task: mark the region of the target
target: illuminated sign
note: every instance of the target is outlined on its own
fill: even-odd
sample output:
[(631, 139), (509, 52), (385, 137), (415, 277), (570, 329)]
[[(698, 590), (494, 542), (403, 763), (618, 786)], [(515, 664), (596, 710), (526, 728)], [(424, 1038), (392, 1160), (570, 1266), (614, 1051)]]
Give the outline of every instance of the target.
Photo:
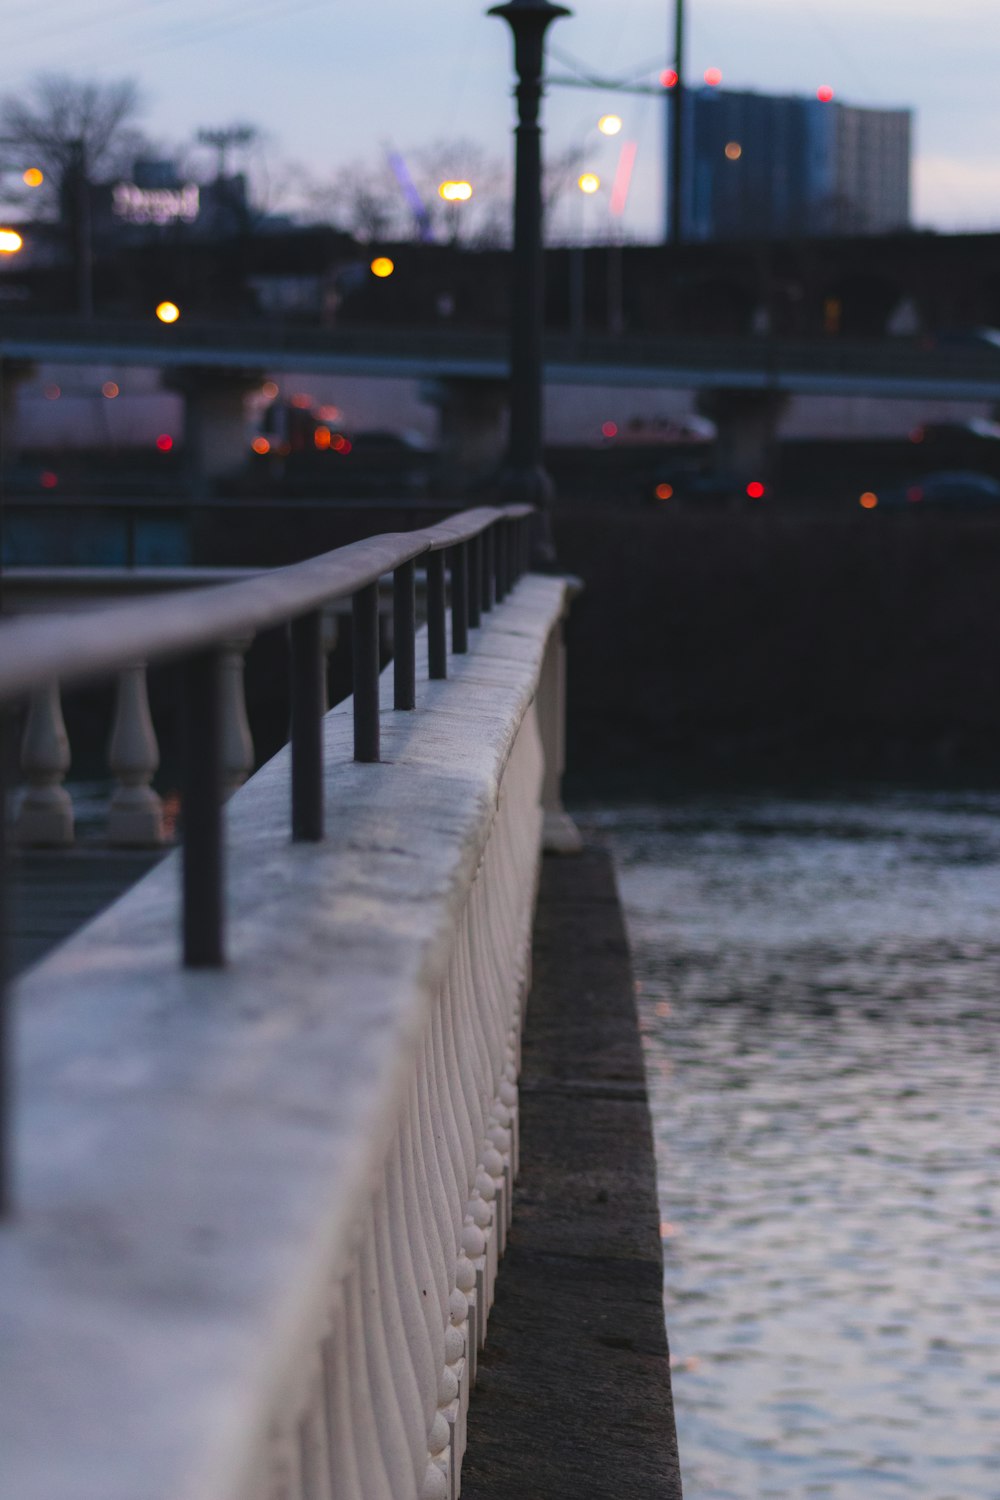
[(133, 224), (151, 224), (162, 225), (178, 222), (193, 223), (199, 216), (199, 187), (195, 184), (186, 184), (177, 189), (142, 189), (132, 183), (122, 182), (113, 186), (112, 207), (114, 215)]

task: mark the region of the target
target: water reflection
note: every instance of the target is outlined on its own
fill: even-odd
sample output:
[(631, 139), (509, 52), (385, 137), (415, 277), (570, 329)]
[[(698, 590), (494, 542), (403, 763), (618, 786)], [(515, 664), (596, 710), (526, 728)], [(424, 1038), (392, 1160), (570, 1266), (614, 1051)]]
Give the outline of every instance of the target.
[(615, 848), (634, 953), (661, 1173), (661, 1227), (680, 1439), (687, 1500), (854, 1499), (892, 1493), (929, 1500), (998, 1500), (1000, 1483), (1000, 1132), (997, 1126), (997, 1055), (1000, 1050), (1000, 796), (896, 795), (817, 802), (704, 796), (677, 805), (613, 810), (597, 819)]

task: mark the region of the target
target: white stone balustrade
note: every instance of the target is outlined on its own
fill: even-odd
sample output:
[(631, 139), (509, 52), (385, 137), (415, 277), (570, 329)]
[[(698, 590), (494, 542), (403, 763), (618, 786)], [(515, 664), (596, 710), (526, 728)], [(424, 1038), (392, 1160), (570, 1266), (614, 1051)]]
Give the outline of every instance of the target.
[[(150, 784), (159, 764), (159, 749), (149, 707), (144, 663), (138, 663), (118, 676), (115, 713), (108, 749), (108, 767), (116, 783), (108, 809), (107, 840), (115, 846), (154, 846), (165, 841), (161, 800)], [(96, 609), (110, 601), (138, 594), (183, 590), (258, 576), (260, 570), (219, 568), (45, 568), (17, 567), (5, 570), (4, 614), (64, 613), (70, 631), (73, 613)], [(74, 817), (70, 795), (62, 784), (73, 758), (63, 718), (58, 684), (52, 684), (32, 697), (20, 750), (24, 788), (15, 817), (14, 836), (20, 845), (42, 847), (72, 844), (74, 836)], [(224, 784), (227, 794), (243, 784), (254, 768), (254, 749), (247, 718), (242, 663), (251, 642), (249, 638), (226, 643), (222, 653), (221, 696)]]
[(74, 843), (74, 817), (71, 799), (62, 783), (70, 764), (70, 748), (62, 711), (58, 684), (53, 682), (31, 694), (21, 744), (21, 761), (25, 784), (15, 816), (14, 833), (17, 843), (45, 847), (65, 846)]
[(108, 763), (117, 783), (110, 802), (107, 831), (108, 843), (120, 846), (148, 846), (163, 843), (165, 835), (161, 800), (150, 784), (159, 763), (159, 751), (149, 709), (145, 663), (140, 662), (122, 671), (118, 678), (115, 716), (108, 752)]
[(382, 763), (353, 764), (350, 702), (324, 719), (328, 836), (319, 845), (289, 842), (287, 748), (233, 795), (227, 806), (228, 967), (204, 972), (180, 969), (175, 855), (23, 980), (17, 1216), (0, 1236), (0, 1492), (29, 1500), (454, 1500), (460, 1489), (468, 1403), (509, 1221), (518, 1147), (517, 1069), (543, 819), (545, 771), (560, 751), (548, 702), (566, 587), (560, 579), (526, 577), (473, 634), (469, 655), (450, 658), (448, 681), (419, 681), (416, 713), (392, 712), (391, 667), (382, 681)]

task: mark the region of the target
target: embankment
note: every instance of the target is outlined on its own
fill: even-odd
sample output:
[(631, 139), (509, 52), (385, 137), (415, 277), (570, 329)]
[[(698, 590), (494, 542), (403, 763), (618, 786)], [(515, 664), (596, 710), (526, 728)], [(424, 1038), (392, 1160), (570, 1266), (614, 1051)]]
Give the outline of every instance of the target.
[(1000, 774), (1000, 516), (862, 513), (843, 517), (779, 515), (765, 511), (701, 516), (562, 506), (555, 520), (560, 566), (581, 576), (588, 587), (574, 608), (569, 627), (570, 770), (587, 777), (612, 768), (631, 775), (668, 766), (714, 777), (755, 775), (940, 776)]

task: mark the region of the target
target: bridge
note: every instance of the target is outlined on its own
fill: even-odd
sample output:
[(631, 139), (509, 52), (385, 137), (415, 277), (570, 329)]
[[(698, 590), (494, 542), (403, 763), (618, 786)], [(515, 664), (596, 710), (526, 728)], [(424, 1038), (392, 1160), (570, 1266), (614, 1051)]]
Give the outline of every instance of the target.
[[(981, 401), (1000, 398), (1000, 353), (988, 347), (962, 346), (923, 347), (917, 339), (772, 338), (764, 336), (663, 338), (637, 335), (572, 337), (549, 332), (545, 341), (544, 372), (547, 382), (570, 385), (612, 385), (820, 395), (852, 395)], [(436, 379), (447, 381), (504, 381), (508, 371), (508, 341), (502, 334), (452, 329), (357, 327), (320, 328), (254, 321), (215, 323), (182, 319), (170, 326), (147, 320), (79, 320), (7, 315), (0, 322), (0, 360), (138, 365), (236, 376), (274, 371)]]
[[(35, 1500), (456, 1500), (467, 1467), (472, 1497), (489, 1495), (475, 1441), (491, 1406), (472, 1397), (509, 1242), (518, 1170), (528, 1145), (518, 1089), (541, 847), (574, 851), (579, 837), (559, 804), (565, 667), (562, 628), (572, 582), (526, 573), (531, 512), (514, 507), (467, 512), (427, 529), (372, 538), (299, 565), (185, 591), (161, 577), (157, 594), (64, 617), (30, 615), (4, 624), (0, 700), (32, 699), (24, 740), (30, 775), (17, 836), (57, 843), (66, 803), (56, 683), (119, 674), (119, 842), (155, 842), (142, 663), (179, 660), (187, 701), (182, 848), (17, 984), (17, 1057), (5, 1075), (5, 1219), (0, 1228), (0, 1365), (6, 1395), (0, 1425), (4, 1493)], [(291, 744), (224, 801), (229, 642), (290, 622)], [(521, 1455), (521, 1492), (567, 1493), (543, 1480), (567, 1357), (604, 1403), (598, 1338), (581, 1358), (566, 1327), (523, 1364), (521, 1399), (541, 1412), (536, 1457)], [(650, 1298), (637, 1386), (657, 1434), (644, 1455), (649, 1496), (676, 1494), (663, 1321)], [(352, 623), (352, 697), (324, 713), (323, 611), (347, 600)], [(607, 1087), (645, 1115), (637, 1043), (625, 1075), (627, 1013), (617, 1020), (616, 1083), (603, 1085), (599, 1046), (583, 1111), (598, 1119)], [(593, 1327), (593, 1275), (609, 1303), (607, 1228), (598, 1254), (576, 1237), (572, 1323)], [(616, 1278), (625, 1318), (637, 1277), (660, 1286), (650, 1181), (639, 1194), (652, 1244), (639, 1264), (632, 1225)], [(378, 582), (391, 588), (394, 656), (379, 673)], [(531, 1423), (516, 1409), (498, 1442), (516, 1459)], [(570, 996), (575, 1021), (547, 1066), (567, 1069), (583, 1011)], [(609, 1448), (599, 1406), (582, 1421), (594, 1453)], [(427, 624), (416, 627), (416, 569), (425, 573)], [(557, 1376), (547, 1398), (532, 1385), (545, 1362)], [(604, 1464), (621, 1474), (621, 1438)], [(564, 1200), (560, 1233), (578, 1234)]]

